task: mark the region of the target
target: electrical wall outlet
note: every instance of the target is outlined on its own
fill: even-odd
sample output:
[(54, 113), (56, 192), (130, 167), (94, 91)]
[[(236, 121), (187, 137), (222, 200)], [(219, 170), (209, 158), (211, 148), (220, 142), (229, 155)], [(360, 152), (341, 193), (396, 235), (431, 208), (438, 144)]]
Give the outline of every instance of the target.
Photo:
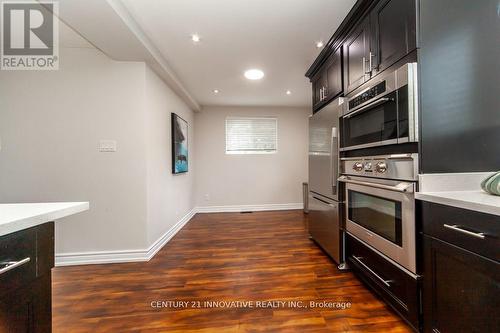
[(116, 152), (117, 148), (117, 142), (114, 140), (100, 140), (99, 143), (99, 152)]
[(210, 199), (210, 195), (209, 194), (205, 194), (205, 201), (209, 201)]

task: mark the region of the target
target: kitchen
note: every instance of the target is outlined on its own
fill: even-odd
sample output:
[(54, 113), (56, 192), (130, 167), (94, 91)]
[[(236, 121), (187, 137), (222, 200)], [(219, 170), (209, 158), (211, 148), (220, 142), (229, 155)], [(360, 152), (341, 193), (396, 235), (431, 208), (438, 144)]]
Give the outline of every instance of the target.
[[(59, 31), (58, 59), (56, 68), (20, 71), (3, 61), (0, 73), (0, 295), (0, 332), (100, 331), (315, 332), (498, 332), (500, 197), (500, 140), (498, 43), (492, 42), (500, 32), (497, 1), (407, 0), (293, 0), (284, 9), (278, 1), (256, 1), (247, 7), (228, 1), (87, 1), (75, 1), (32, 6), (44, 19), (55, 17)], [(2, 4), (4, 12), (21, 10), (32, 1)], [(2, 23), (2, 52), (10, 40)], [(2, 53), (2, 59), (11, 59), (13, 51)], [(46, 36), (33, 30), (43, 44)]]

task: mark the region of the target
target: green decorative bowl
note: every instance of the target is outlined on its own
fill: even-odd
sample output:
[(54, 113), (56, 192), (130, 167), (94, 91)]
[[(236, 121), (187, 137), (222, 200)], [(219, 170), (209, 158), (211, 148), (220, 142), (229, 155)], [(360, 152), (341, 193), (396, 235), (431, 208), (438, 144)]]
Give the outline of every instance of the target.
[(486, 192), (495, 195), (500, 196), (500, 171), (489, 176), (481, 182), (481, 188)]

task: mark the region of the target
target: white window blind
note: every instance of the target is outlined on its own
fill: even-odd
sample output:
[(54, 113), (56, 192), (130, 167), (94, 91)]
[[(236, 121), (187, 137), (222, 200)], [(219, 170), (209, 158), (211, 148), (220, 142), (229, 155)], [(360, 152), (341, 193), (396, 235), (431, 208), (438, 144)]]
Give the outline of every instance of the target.
[(248, 154), (273, 153), (277, 151), (277, 118), (262, 118), (239, 117), (228, 117), (226, 120), (226, 154)]

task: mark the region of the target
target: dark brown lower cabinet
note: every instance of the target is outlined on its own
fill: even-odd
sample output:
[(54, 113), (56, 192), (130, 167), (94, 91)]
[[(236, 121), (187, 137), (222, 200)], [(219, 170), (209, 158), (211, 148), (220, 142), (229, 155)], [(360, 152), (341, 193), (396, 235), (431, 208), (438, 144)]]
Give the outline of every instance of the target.
[(428, 236), (424, 236), (424, 324), (425, 332), (455, 333), (460, 332), (500, 332), (500, 263), (473, 253), (450, 244)]
[(22, 262), (19, 266), (0, 274), (0, 333), (51, 333), (51, 269), (54, 265), (54, 224), (50, 222), (42, 225), (0, 237), (0, 268), (5, 268), (9, 263)]
[(348, 234), (346, 236), (346, 260), (349, 266), (357, 276), (367, 285), (371, 288), (407, 322), (415, 331), (419, 331), (421, 327), (420, 295), (421, 289), (421, 281), (419, 277), (416, 278), (411, 276), (393, 264), (359, 240)]
[(417, 200), (417, 213), (420, 217), (423, 229), (423, 276), (424, 332), (452, 333), (463, 332), (500, 332), (500, 264), (499, 260), (500, 238), (500, 216), (444, 205)]
[(32, 282), (23, 288), (17, 289), (2, 296), (0, 307), (0, 333), (23, 332), (51, 332), (51, 278), (49, 274)]

